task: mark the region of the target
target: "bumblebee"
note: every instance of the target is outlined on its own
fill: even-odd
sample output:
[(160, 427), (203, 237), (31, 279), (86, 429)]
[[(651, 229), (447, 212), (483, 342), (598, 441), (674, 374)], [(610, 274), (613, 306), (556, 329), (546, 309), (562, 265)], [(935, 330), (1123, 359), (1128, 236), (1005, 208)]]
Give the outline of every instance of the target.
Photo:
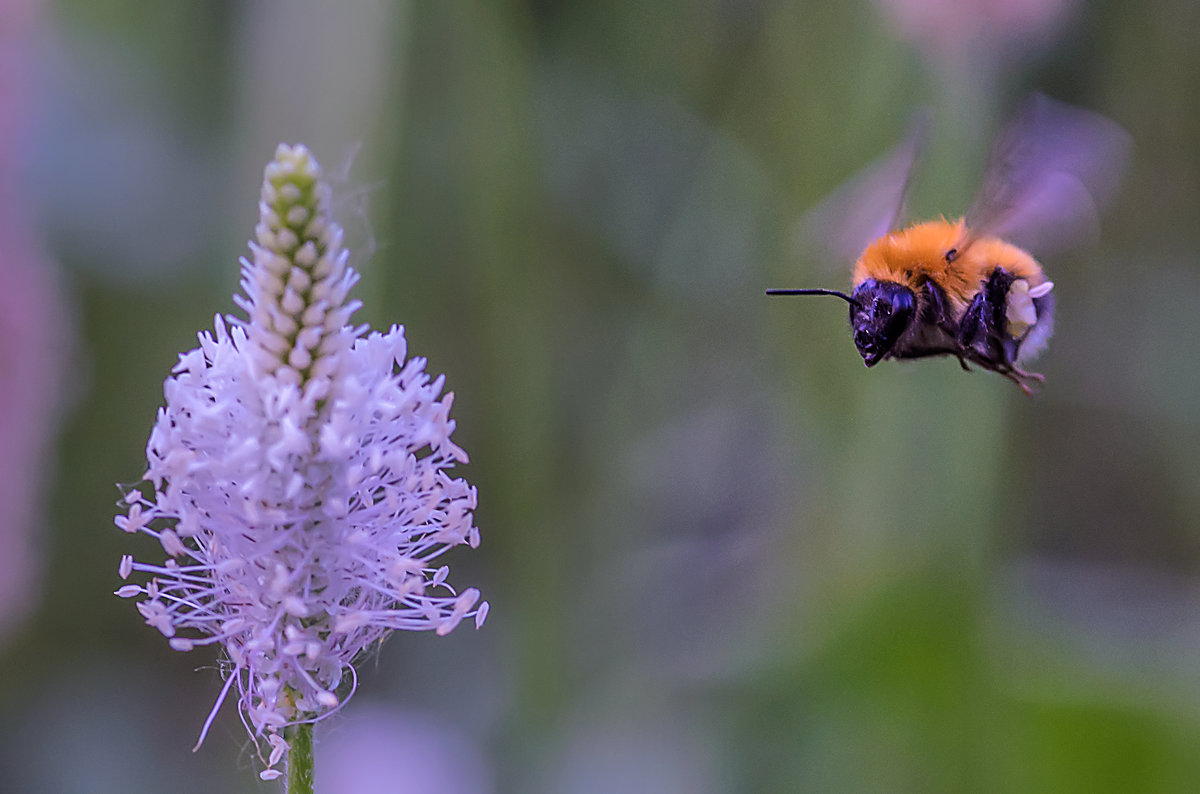
[(855, 251), (851, 294), (829, 289), (771, 289), (769, 295), (833, 295), (848, 302), (853, 342), (868, 369), (885, 360), (953, 355), (968, 372), (971, 364), (1006, 377), (1028, 394), (1044, 377), (1020, 367), (1043, 349), (1052, 332), (1054, 312), (1053, 286), (1037, 260), (1020, 244), (1026, 239), (1047, 249), (1096, 230), (1099, 205), (1112, 194), (1128, 155), (1129, 137), (1117, 124), (1101, 116), (1036, 95), (1027, 100), (994, 143), (980, 193), (964, 217), (917, 223), (897, 230), (922, 135), (916, 132), (900, 149), (812, 213), (809, 221), (837, 253)]

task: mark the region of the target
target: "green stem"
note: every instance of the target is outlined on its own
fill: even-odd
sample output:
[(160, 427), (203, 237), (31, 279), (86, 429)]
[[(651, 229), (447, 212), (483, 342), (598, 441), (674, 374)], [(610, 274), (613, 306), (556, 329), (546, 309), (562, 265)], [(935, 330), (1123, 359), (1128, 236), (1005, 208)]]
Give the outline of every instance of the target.
[(288, 727), (284, 734), (290, 746), (287, 758), (287, 779), (286, 794), (314, 794), (314, 784), (313, 724), (305, 723)]

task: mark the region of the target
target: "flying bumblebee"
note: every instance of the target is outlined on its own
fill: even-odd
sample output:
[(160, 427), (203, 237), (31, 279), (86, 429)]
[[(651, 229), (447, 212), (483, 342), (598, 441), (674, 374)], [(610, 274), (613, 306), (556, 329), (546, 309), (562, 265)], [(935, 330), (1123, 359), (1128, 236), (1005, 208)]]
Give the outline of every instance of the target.
[(1120, 126), (1103, 116), (1037, 95), (1028, 98), (994, 143), (978, 196), (964, 217), (924, 222), (898, 228), (922, 137), (919, 131), (893, 153), (811, 212), (808, 225), (842, 258), (855, 259), (851, 294), (829, 289), (770, 289), (769, 295), (832, 295), (847, 301), (854, 343), (868, 369), (883, 360), (953, 355), (967, 371), (970, 363), (1008, 378), (1029, 395), (1043, 376), (1020, 367), (1043, 349), (1051, 333), (1054, 314), (1053, 284), (1027, 248), (1045, 252), (1096, 230), (1100, 205), (1113, 193), (1129, 153), (1129, 137)]

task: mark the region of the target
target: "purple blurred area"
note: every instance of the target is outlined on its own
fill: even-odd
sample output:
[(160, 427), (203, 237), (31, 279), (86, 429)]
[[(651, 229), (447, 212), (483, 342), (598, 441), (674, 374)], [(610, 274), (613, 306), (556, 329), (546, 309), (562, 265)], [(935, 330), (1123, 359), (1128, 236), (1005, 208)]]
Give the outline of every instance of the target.
[(0, 285), (0, 465), (0, 647), (22, 628), (42, 591), (43, 553), (51, 543), (43, 506), (52, 490), (47, 483), (64, 393), (75, 387), (67, 382), (66, 367), (72, 323), (60, 290), (58, 267), (46, 251), (37, 217), (30, 209), (26, 187), (20, 180), (23, 165), (30, 155), (31, 120), (36, 112), (37, 98), (33, 77), (35, 50), (33, 43), (40, 21), (40, 4), (34, 0), (6, 0), (0, 4)]

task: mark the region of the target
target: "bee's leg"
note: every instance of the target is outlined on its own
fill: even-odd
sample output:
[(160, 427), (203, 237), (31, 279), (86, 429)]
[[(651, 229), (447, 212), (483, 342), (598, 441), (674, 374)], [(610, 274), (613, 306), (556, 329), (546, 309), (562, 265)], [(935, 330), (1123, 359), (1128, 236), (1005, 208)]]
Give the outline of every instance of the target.
[(1040, 382), (1045, 379), (1042, 376), (1035, 373), (1025, 373), (1019, 370), (1011, 369), (1004, 370), (996, 369), (995, 371), (1002, 375), (1013, 382), (1028, 396), (1034, 396), (1034, 392), (1026, 381), (1028, 378)]
[[(959, 339), (959, 326), (953, 317), (951, 306), (945, 291), (933, 281), (926, 281), (923, 285), (924, 297), (921, 320), (937, 327), (951, 339)], [(944, 353), (954, 355), (964, 371), (971, 372), (963, 349), (948, 349), (934, 354), (940, 354)]]
[(1023, 392), (1027, 397), (1033, 397), (1035, 393), (1031, 387), (1023, 380), (1012, 373), (1005, 373), (1005, 376), (1014, 382)]
[(990, 369), (1015, 383), (1028, 396), (1033, 396), (1034, 393), (1029, 384), (1032, 382), (1041, 384), (1045, 377), (1039, 373), (1028, 372), (1005, 362), (991, 362)]
[[(986, 341), (988, 335), (985, 316), (991, 314), (986, 304), (985, 293), (981, 291), (974, 296), (959, 324), (957, 339), (961, 347), (965, 350), (973, 350)], [(986, 356), (985, 351), (980, 352)]]
[(926, 348), (913, 350), (909, 350), (900, 354), (894, 354), (893, 357), (899, 360), (907, 360), (948, 355), (955, 356), (962, 360), (964, 354), (959, 349), (946, 347), (948, 348)]
[(1013, 382), (1028, 396), (1033, 396), (1034, 392), (1030, 385), (1031, 382), (1040, 383), (1044, 381), (1043, 376), (1038, 373), (1027, 372), (1016, 367), (1004, 359), (981, 355), (975, 348), (968, 352), (969, 360), (984, 369), (994, 372)]
[(968, 372), (974, 372), (969, 365), (969, 361), (978, 364), (971, 356), (969, 351), (955, 348), (956, 349), (946, 349), (940, 353), (954, 356), (958, 362), (963, 371)]
[(953, 338), (958, 334), (958, 327), (953, 317), (950, 302), (944, 290), (933, 281), (927, 279), (922, 286), (923, 298), (920, 319), (924, 322), (936, 326)]
[(1003, 268), (997, 267), (992, 272), (984, 286), (975, 294), (959, 325), (957, 338), (961, 346), (982, 358), (1010, 367), (1015, 360), (1018, 344), (1007, 335), (1007, 294), (1014, 277)]
[(942, 356), (952, 356), (956, 357), (964, 371), (971, 372), (972, 371), (968, 365), (968, 353), (956, 347), (937, 348), (911, 349), (899, 354), (889, 354), (897, 360), (908, 360), (922, 358)]

